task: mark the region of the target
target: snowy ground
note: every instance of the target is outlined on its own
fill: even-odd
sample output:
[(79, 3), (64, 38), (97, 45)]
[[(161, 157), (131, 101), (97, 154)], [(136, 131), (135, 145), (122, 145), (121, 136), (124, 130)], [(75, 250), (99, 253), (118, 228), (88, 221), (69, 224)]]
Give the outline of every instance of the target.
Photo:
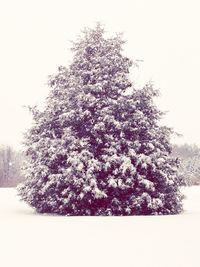
[(58, 267), (135, 267), (199, 267), (200, 263), (199, 245), (200, 241), (200, 187), (192, 187), (184, 190), (187, 197), (184, 203), (185, 211), (183, 214), (174, 216), (149, 216), (119, 217), (70, 217), (38, 215), (30, 208), (23, 203), (19, 202), (14, 189), (0, 189), (0, 266), (5, 267), (49, 267), (53, 266)]

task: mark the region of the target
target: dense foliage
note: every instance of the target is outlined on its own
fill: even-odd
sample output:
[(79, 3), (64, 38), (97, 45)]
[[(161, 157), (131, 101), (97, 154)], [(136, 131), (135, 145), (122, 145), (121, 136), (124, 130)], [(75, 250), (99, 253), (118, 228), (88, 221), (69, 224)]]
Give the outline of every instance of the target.
[(170, 128), (158, 126), (162, 114), (153, 103), (153, 99), (158, 93), (150, 83), (140, 89), (135, 89), (129, 77), (129, 70), (134, 63), (122, 54), (123, 41), (119, 35), (112, 38), (105, 38), (103, 29), (98, 24), (95, 29), (86, 29), (83, 35), (73, 45), (74, 58), (72, 63), (68, 68), (59, 67), (57, 74), (50, 77), (49, 82), (51, 90), (47, 100), (46, 107), (42, 112), (33, 107), (34, 124), (27, 134), (26, 142), (28, 159), (26, 167), (26, 181), (19, 189), (21, 197), (39, 212), (43, 212), (71, 215), (119, 215), (176, 214), (182, 210), (181, 197), (177, 176), (177, 162), (170, 156), (171, 150), (169, 139), (171, 132)]

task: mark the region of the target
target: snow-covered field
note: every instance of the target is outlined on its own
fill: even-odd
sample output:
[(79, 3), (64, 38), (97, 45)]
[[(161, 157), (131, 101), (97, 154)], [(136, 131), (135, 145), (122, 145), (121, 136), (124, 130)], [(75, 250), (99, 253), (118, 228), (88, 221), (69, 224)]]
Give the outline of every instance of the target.
[(200, 237), (200, 187), (192, 187), (183, 190), (188, 198), (184, 201), (185, 212), (181, 215), (169, 216), (145, 216), (123, 217), (70, 217), (38, 215), (24, 203), (19, 201), (17, 197), (14, 189), (0, 189), (0, 266), (5, 267), (48, 267), (52, 266), (57, 267), (134, 267), (200, 267), (200, 255), (199, 251)]

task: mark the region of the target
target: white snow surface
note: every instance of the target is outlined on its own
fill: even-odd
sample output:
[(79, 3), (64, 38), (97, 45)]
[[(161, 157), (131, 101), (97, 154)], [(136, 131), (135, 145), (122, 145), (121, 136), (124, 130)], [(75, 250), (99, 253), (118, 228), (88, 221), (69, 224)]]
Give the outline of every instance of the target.
[(0, 188), (0, 266), (5, 267), (52, 267), (69, 267), (167, 267), (200, 267), (200, 261), (199, 247), (200, 239), (200, 186), (195, 186), (182, 189), (187, 197), (184, 201), (184, 213), (179, 215), (165, 216), (141, 216), (119, 217), (75, 217), (44, 215), (36, 214), (35, 211), (17, 198), (15, 189)]

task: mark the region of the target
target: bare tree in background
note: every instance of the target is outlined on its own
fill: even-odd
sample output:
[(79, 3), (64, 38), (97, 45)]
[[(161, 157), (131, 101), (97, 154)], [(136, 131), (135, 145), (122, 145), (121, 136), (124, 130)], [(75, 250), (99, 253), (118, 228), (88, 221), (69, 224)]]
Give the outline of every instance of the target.
[(16, 151), (10, 146), (1, 146), (0, 149), (0, 187), (15, 186), (21, 181), (23, 180), (20, 169), (21, 169), (22, 162), (23, 156), (21, 152), (17, 151)]
[(173, 150), (173, 154), (174, 156), (179, 158), (180, 162), (179, 174), (180, 178), (182, 181), (183, 185), (191, 186), (192, 185), (200, 185), (200, 148), (196, 145), (185, 144), (183, 145), (174, 145)]

